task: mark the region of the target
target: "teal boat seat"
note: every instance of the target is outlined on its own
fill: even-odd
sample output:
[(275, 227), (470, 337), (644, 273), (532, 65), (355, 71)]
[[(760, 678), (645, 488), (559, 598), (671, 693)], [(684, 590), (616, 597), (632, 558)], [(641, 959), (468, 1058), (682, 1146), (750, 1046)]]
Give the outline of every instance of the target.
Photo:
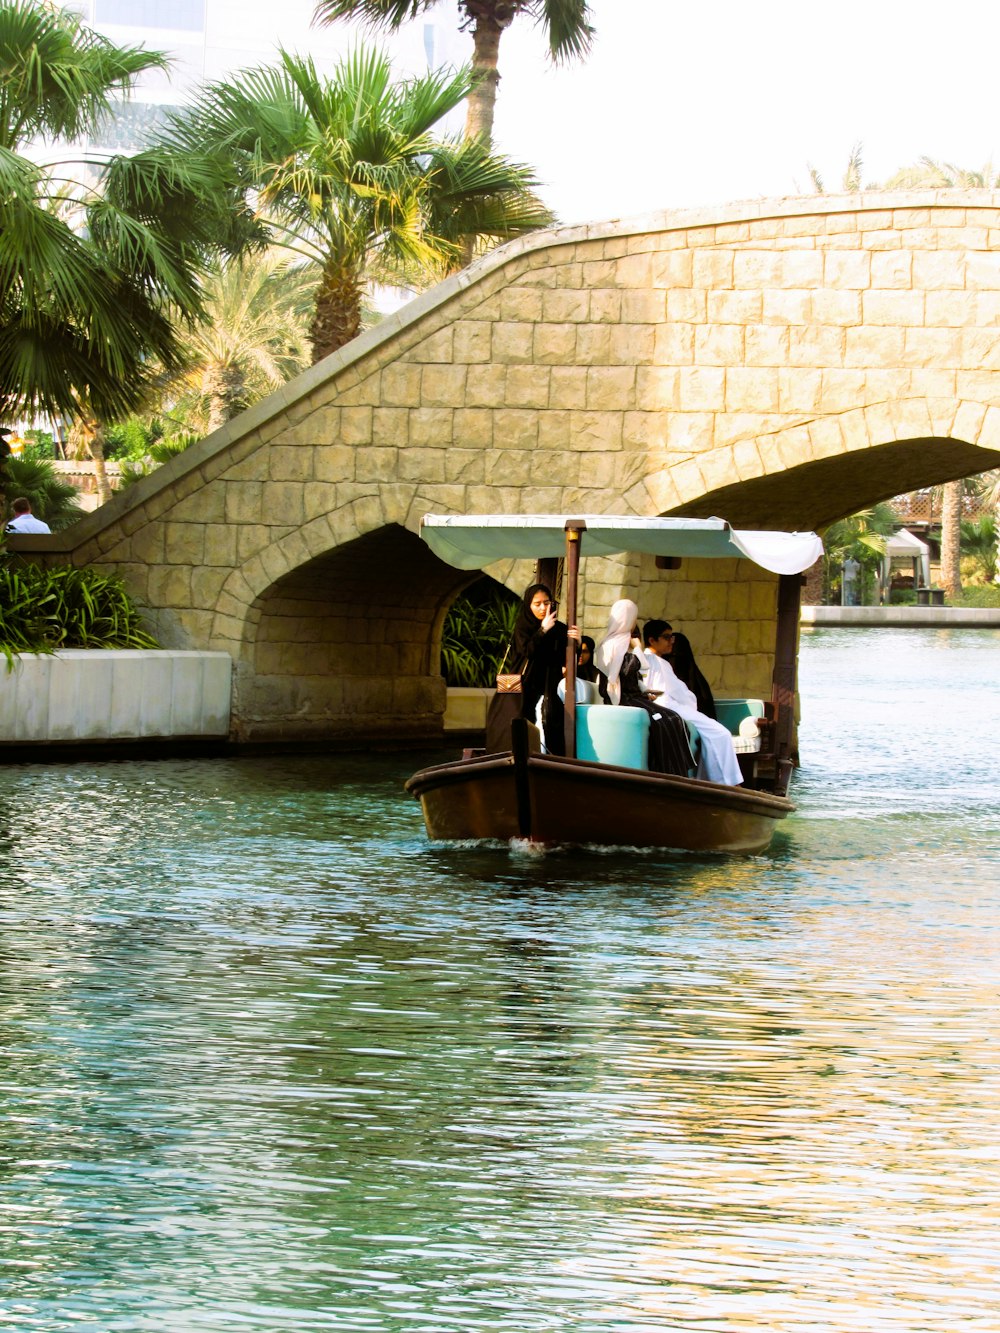
[(733, 736), (740, 736), (740, 724), (747, 718), (757, 719), (765, 716), (764, 700), (749, 698), (731, 698), (729, 699), (716, 699), (715, 703), (717, 720), (725, 726)]
[(600, 704), (578, 704), (576, 708), (576, 751), (579, 759), (641, 769), (648, 769), (648, 745), (650, 718), (644, 709)]

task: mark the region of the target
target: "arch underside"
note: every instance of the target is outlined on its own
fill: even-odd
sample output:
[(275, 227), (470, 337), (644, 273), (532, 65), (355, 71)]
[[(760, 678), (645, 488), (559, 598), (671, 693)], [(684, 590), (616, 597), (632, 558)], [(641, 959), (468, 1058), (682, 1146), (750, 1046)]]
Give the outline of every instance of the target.
[(722, 487), (669, 511), (671, 515), (690, 517), (723, 517), (740, 529), (794, 528), (800, 530), (821, 530), (842, 517), (898, 495), (1000, 467), (1000, 453), (960, 441), (926, 438), (893, 442), (814, 461), (761, 477)]
[(375, 737), (386, 743), (437, 734), (440, 728), (446, 694), (438, 663), (441, 624), (449, 603), (477, 574), (456, 570), (438, 560), (421, 540), (398, 525), (389, 525), (311, 560), (281, 578), (261, 595), (248, 619), (246, 651), (238, 669), (236, 733), (243, 741)]

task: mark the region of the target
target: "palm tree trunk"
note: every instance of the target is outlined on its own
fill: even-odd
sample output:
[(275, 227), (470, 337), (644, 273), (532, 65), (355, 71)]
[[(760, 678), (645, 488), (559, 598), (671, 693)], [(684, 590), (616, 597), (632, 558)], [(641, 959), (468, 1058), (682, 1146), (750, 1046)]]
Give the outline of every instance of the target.
[(941, 581), (949, 601), (953, 601), (960, 597), (962, 590), (960, 564), (960, 548), (963, 486), (961, 480), (948, 482), (943, 488), (941, 531)]
[(346, 270), (336, 260), (325, 268), (317, 295), (315, 311), (310, 329), (313, 364), (336, 351), (356, 336), (361, 330), (362, 288), (353, 270)]
[(89, 457), (93, 461), (98, 502), (102, 506), (112, 498), (112, 489), (108, 478), (104, 450), (104, 429), (102, 423), (89, 412), (83, 411), (74, 421), (68, 433), (68, 440), (75, 458)]
[(506, 23), (502, 25), (493, 17), (479, 12), (472, 32), (474, 44), (472, 68), (479, 81), (468, 97), (465, 138), (481, 137), (488, 143), (492, 142), (496, 98), (500, 76), (498, 70), (499, 42)]
[(203, 381), (204, 390), (208, 400), (208, 410), (207, 429), (210, 433), (220, 428), (243, 408), (245, 396), (245, 378), (238, 366), (214, 362), (206, 372)]

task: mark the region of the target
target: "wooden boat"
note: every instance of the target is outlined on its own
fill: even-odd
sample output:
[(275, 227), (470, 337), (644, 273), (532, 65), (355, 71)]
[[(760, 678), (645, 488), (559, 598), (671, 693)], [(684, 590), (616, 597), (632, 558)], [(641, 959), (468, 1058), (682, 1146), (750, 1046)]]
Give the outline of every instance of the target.
[(777, 823), (795, 808), (786, 793), (792, 766), (791, 751), (800, 574), (818, 559), (823, 547), (814, 533), (739, 533), (722, 520), (536, 516), (426, 516), (420, 534), (440, 557), (460, 568), (475, 569), (501, 558), (551, 559), (565, 551), (567, 623), (575, 623), (580, 553), (606, 555), (637, 550), (672, 559), (686, 556), (748, 558), (780, 575), (773, 693), (761, 722), (762, 746), (752, 757), (741, 758), (746, 783), (735, 787), (576, 756), (579, 710), (576, 704), (575, 652), (568, 648), (566, 674), (566, 757), (540, 753), (536, 728), (522, 718), (511, 724), (511, 749), (491, 754), (468, 752), (461, 759), (423, 769), (407, 780), (406, 789), (420, 801), (430, 839), (464, 841), (526, 839), (541, 843), (667, 848), (697, 852), (754, 853), (767, 848)]

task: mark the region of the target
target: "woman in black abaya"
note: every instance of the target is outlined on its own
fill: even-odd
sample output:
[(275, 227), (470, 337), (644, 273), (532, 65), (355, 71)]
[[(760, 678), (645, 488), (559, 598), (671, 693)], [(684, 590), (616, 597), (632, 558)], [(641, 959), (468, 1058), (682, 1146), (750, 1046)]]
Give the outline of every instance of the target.
[(514, 628), (511, 645), (506, 661), (508, 671), (522, 671), (522, 716), (535, 723), (538, 702), (542, 699), (542, 713), (545, 748), (550, 754), (565, 754), (564, 709), (556, 691), (564, 670), (568, 637), (579, 638), (576, 627), (569, 628), (557, 618), (557, 609), (547, 585), (535, 583), (529, 586), (523, 597)]
[(697, 666), (689, 639), (683, 633), (673, 632), (671, 650), (668, 659), (674, 673), (696, 696), (698, 711), (712, 719), (716, 719), (717, 715), (712, 691), (706, 679)]

